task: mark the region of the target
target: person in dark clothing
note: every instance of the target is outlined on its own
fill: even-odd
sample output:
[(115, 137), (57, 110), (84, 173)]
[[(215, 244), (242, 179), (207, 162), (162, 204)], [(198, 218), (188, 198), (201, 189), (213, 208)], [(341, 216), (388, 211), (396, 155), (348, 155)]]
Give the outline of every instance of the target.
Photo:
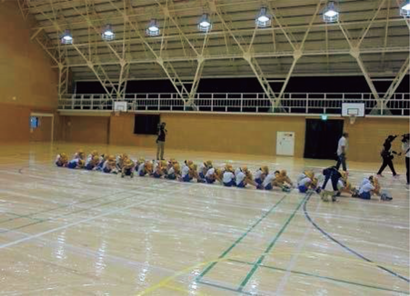
[(167, 130), (165, 129), (166, 125), (166, 123), (164, 122), (160, 124), (158, 128), (158, 136), (156, 141), (157, 145), (157, 160), (164, 160), (164, 152), (166, 136), (167, 134)]
[(321, 188), (321, 192), (320, 193), (322, 200), (327, 201), (327, 196), (331, 196), (332, 201), (336, 201), (336, 197), (337, 197), (339, 192), (338, 185), (339, 180), (342, 176), (340, 172), (338, 170), (336, 166), (334, 166), (323, 170), (323, 174), (325, 178), (324, 182)]
[(390, 168), (393, 174), (393, 177), (399, 177), (394, 168), (393, 162), (392, 161), (394, 158), (394, 154), (398, 155), (402, 155), (394, 151), (391, 151), (392, 143), (397, 137), (397, 135), (389, 135), (387, 139), (385, 141), (383, 145), (383, 149), (381, 153), (381, 156), (383, 160), (383, 162), (377, 174), (379, 177), (383, 177), (382, 174), (387, 165)]
[(402, 136), (402, 151), (405, 157), (406, 171), (406, 176), (407, 186), (409, 186), (410, 184), (410, 134), (406, 134)]

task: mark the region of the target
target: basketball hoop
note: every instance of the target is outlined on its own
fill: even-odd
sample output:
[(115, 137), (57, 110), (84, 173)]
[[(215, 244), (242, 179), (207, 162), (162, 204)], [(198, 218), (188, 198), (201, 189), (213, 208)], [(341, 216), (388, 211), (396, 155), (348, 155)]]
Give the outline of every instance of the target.
[(350, 124), (353, 125), (355, 123), (356, 119), (356, 115), (355, 114), (351, 114), (349, 117), (350, 121)]
[(119, 110), (115, 110), (114, 113), (115, 116), (120, 116), (121, 111)]

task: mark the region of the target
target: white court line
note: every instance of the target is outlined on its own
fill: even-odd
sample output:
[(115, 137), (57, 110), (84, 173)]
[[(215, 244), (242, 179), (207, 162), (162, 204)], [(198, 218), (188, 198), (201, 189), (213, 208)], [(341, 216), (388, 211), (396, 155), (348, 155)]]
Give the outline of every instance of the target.
[(155, 199), (159, 197), (160, 196), (157, 196), (152, 198), (148, 198), (144, 200), (130, 205), (122, 208), (111, 211), (108, 211), (99, 215), (88, 218), (71, 223), (43, 232), (33, 235), (28, 236), (24, 238), (8, 243), (0, 245), (0, 249), (2, 249), (10, 247), (42, 236), (61, 230), (83, 223), (89, 222), (96, 219), (109, 215), (126, 210), (133, 207), (147, 202)]
[[(291, 274), (291, 272), (294, 268), (296, 264), (296, 262), (304, 246), (309, 234), (314, 230), (314, 227), (311, 225), (305, 228), (307, 229), (305, 230), (302, 238), (299, 242), (298, 246), (287, 267), (285, 275), (282, 278), (276, 290), (275, 295), (283, 295), (283, 291), (288, 281)], [(321, 204), (321, 201), (319, 201), (316, 207), (315, 212), (316, 214), (319, 209)]]

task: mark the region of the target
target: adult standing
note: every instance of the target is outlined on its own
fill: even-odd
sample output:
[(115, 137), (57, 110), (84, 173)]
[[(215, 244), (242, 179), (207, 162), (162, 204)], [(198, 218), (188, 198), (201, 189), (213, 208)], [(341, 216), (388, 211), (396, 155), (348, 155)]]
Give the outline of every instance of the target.
[(349, 136), (348, 133), (343, 133), (342, 137), (339, 139), (337, 151), (338, 160), (336, 165), (336, 169), (339, 170), (339, 169), (342, 164), (342, 167), (343, 171), (347, 172), (346, 159), (346, 154), (348, 145), (348, 141), (347, 140)]
[(381, 156), (383, 160), (382, 164), (377, 174), (379, 177), (383, 177), (382, 174), (387, 165), (390, 168), (393, 174), (393, 177), (399, 177), (394, 168), (394, 166), (392, 161), (394, 158), (394, 154), (398, 155), (397, 154), (397, 152), (391, 150), (392, 146), (392, 142), (397, 138), (397, 135), (389, 135), (387, 139), (385, 141), (383, 145), (383, 148), (381, 152)]
[(165, 128), (167, 123), (163, 122), (159, 125), (158, 130), (158, 136), (156, 141), (157, 145), (157, 160), (162, 159), (160, 160), (164, 160), (164, 152), (166, 136), (167, 135), (167, 131)]
[(406, 177), (408, 187), (410, 184), (410, 134), (406, 134), (408, 135), (403, 135), (402, 144), (402, 150), (405, 157), (406, 169)]

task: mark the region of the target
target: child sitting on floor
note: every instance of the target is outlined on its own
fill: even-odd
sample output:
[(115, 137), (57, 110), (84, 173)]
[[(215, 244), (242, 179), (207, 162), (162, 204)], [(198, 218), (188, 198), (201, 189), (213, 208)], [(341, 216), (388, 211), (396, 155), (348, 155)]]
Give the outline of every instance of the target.
[(197, 178), (198, 181), (197, 168), (197, 166), (190, 160), (185, 160), (184, 164), (182, 167), (181, 172), (181, 176), (180, 180), (184, 182), (190, 182), (193, 178)]
[(251, 173), (245, 165), (244, 167), (237, 169), (235, 173), (235, 182), (237, 187), (240, 188), (244, 188), (249, 184), (254, 186), (257, 187), (258, 185), (253, 179), (253, 177)]
[(275, 178), (272, 183), (272, 184), (274, 187), (278, 187), (282, 189), (282, 191), (286, 192), (290, 192), (292, 187), (293, 187), (293, 184), (289, 177), (288, 178), (286, 170), (281, 171), (276, 171), (275, 174)]
[(98, 151), (94, 150), (87, 156), (86, 163), (87, 163), (92, 159), (93, 159), (94, 156), (99, 156)]
[(94, 155), (93, 157), (86, 162), (85, 169), (88, 170), (95, 170), (97, 169), (100, 162), (100, 159), (98, 155)]
[(209, 160), (203, 163), (199, 166), (198, 175), (201, 180), (205, 181), (205, 177), (208, 170), (213, 167), (212, 161)]
[(81, 149), (79, 149), (74, 155), (74, 159), (78, 159), (85, 160), (85, 154), (83, 150)]
[(267, 166), (263, 166), (256, 171), (255, 176), (255, 180), (254, 180), (258, 185), (262, 185), (263, 182), (266, 177), (269, 173), (269, 170)]
[(138, 168), (138, 175), (141, 177), (143, 177), (147, 175), (150, 176), (152, 174), (153, 170), (153, 165), (151, 161), (145, 161), (145, 162), (139, 165)]
[(123, 160), (121, 173), (121, 177), (123, 178), (126, 176), (130, 176), (132, 179), (134, 176), (134, 163), (131, 159), (127, 158), (124, 160)]
[(66, 167), (68, 164), (68, 158), (66, 154), (65, 153), (62, 153), (58, 154), (56, 158), (55, 163), (58, 167)]
[(268, 173), (264, 179), (261, 185), (258, 186), (259, 189), (270, 190), (274, 189), (273, 188), (273, 183), (275, 179), (275, 173), (273, 172), (269, 173)]
[(175, 180), (179, 178), (180, 178), (181, 173), (180, 168), (180, 166), (176, 161), (168, 170), (165, 176), (165, 178), (169, 179), (170, 180)]
[(166, 161), (161, 160), (161, 161), (156, 162), (156, 164), (154, 166), (153, 175), (151, 175), (155, 178), (160, 178), (166, 174), (167, 170), (167, 165)]
[(116, 159), (116, 164), (118, 171), (122, 171), (123, 165), (125, 161), (129, 158), (127, 154), (125, 153), (118, 155)]
[(227, 187), (231, 187), (236, 185), (235, 182), (235, 175), (233, 172), (233, 167), (230, 165), (226, 165), (223, 174), (222, 178), (223, 184), (223, 185)]
[(316, 190), (317, 188), (317, 184), (318, 180), (313, 176), (315, 176), (314, 172), (310, 171), (306, 171), (301, 175), (299, 176), (299, 180), (297, 185), (300, 193), (305, 193), (309, 190)]
[(104, 173), (108, 173), (117, 174), (118, 173), (116, 165), (115, 156), (113, 155), (109, 155), (107, 159), (104, 163), (102, 169), (102, 170)]
[(69, 162), (68, 161), (67, 168), (72, 169), (80, 169), (84, 168), (85, 163), (84, 160), (78, 158), (74, 159)]

